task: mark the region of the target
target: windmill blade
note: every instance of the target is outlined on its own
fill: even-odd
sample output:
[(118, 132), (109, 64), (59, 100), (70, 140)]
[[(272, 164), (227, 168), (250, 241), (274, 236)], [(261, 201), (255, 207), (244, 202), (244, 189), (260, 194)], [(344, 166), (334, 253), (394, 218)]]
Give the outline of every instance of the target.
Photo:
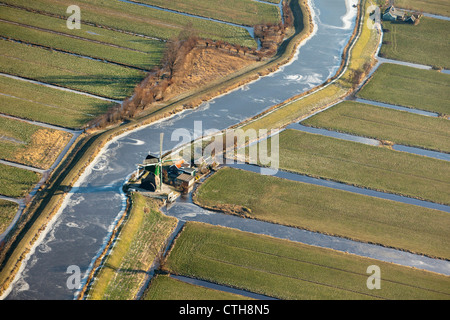
[(160, 133), (160, 154), (159, 158), (160, 156), (160, 161), (163, 159), (161, 159), (162, 157), (162, 151), (163, 139), (164, 133)]

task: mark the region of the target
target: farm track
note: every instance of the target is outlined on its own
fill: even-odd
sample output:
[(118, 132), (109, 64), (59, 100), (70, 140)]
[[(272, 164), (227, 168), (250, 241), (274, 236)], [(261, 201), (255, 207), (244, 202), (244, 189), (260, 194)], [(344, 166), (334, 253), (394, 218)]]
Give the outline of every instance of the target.
[(133, 69), (145, 72), (149, 72), (149, 70), (117, 62), (98, 57), (88, 56), (58, 48), (43, 45), (26, 41), (21, 40), (7, 37), (0, 36), (0, 39), (6, 41), (10, 41), (35, 47), (53, 51), (62, 53), (79, 57), (85, 59), (93, 60), (115, 65), (122, 67)]

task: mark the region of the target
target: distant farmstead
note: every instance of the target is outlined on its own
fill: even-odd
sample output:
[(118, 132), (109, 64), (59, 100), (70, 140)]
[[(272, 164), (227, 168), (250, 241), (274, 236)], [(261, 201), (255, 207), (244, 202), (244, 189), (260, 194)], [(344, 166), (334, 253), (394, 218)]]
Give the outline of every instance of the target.
[(405, 12), (394, 7), (395, 6), (389, 6), (385, 11), (383, 15), (383, 20), (388, 21), (404, 21), (405, 19)]
[(413, 24), (418, 24), (419, 20), (422, 15), (418, 13), (412, 14), (409, 16), (404, 12), (406, 11), (400, 10), (398, 9), (393, 6), (390, 6), (385, 10), (383, 15), (382, 18), (384, 21), (401, 22)]

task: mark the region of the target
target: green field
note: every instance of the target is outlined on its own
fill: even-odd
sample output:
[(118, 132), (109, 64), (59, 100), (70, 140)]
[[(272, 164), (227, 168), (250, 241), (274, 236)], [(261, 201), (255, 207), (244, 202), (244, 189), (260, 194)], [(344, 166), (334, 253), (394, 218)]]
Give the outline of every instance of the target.
[(12, 221), (19, 207), (15, 202), (8, 201), (0, 199), (0, 234), (3, 233), (10, 224)]
[[(449, 277), (343, 253), (336, 251), (230, 229), (198, 223), (188, 222), (176, 242), (165, 267), (171, 272), (191, 276), (226, 285), (233, 286), (254, 292), (283, 299), (399, 299), (449, 299)], [(369, 290), (366, 285), (368, 275), (367, 268), (372, 265), (377, 265), (381, 271), (381, 290)]]
[(427, 65), (450, 69), (450, 61), (448, 55), (450, 48), (450, 21), (447, 21), (425, 17), (423, 17), (418, 25), (391, 22), (387, 21), (383, 21), (383, 29), (389, 30), (384, 32), (383, 39), (383, 43), (380, 53), (381, 56), (392, 59), (417, 63)]
[(279, 137), (279, 159), (281, 169), (343, 182), (348, 184), (360, 186), (382, 191), (420, 198), (439, 203), (450, 204), (450, 177), (449, 162), (368, 145), (292, 130), (284, 130)]
[(242, 300), (247, 298), (239, 295), (207, 288), (190, 284), (170, 277), (166, 275), (156, 275), (153, 279), (143, 298), (145, 300)]
[(364, 242), (379, 243), (383, 245), (444, 258), (450, 258), (448, 233), (450, 232), (450, 220), (448, 213), (352, 193), (343, 191), (259, 174), (226, 167), (215, 174), (199, 187), (196, 197), (200, 205), (210, 208), (218, 209), (229, 206), (242, 206), (252, 213), (246, 215), (252, 218), (353, 239)]
[(85, 125), (99, 115), (104, 113), (113, 103), (79, 94), (47, 87), (42, 85), (27, 82), (0, 76), (0, 112), (18, 117), (71, 128), (79, 128)]
[[(235, 44), (256, 48), (256, 41), (249, 34), (246, 29), (225, 24), (181, 15), (118, 1), (88, 0), (76, 0), (69, 3), (72, 5), (78, 5), (82, 12), (82, 21), (144, 35), (161, 39), (170, 39), (179, 35), (180, 31), (184, 30), (187, 25), (191, 25), (198, 33), (200, 37), (226, 41)], [(3, 0), (6, 3), (42, 11), (61, 16), (69, 16), (66, 11), (68, 5), (62, 1), (58, 0), (36, 0), (31, 2), (26, 0)]]
[(12, 74), (41, 81), (47, 83), (61, 86), (114, 99), (122, 100), (131, 95), (136, 84), (140, 82), (145, 76), (144, 72), (102, 62), (87, 59), (39, 48), (27, 46), (23, 44), (6, 41), (2, 41), (0, 49), (0, 71), (6, 73)]
[(1, 164), (0, 162), (0, 195), (9, 196), (9, 197), (18, 198), (26, 196), (38, 182), (40, 178), (39, 174), (35, 172), (7, 165)]
[(161, 52), (164, 47), (164, 42), (159, 40), (154, 40), (130, 34), (87, 25), (83, 25), (81, 29), (67, 29), (66, 20), (36, 13), (9, 7), (2, 7), (0, 14), (0, 18), (8, 21), (22, 24), (28, 26), (40, 28), (56, 32), (62, 33), (68, 36), (80, 37), (87, 40), (91, 40), (114, 45), (149, 54), (151, 59), (155, 61), (161, 57)]
[(15, 25), (8, 23), (0, 22), (0, 35), (11, 39), (23, 41), (29, 43), (34, 44), (81, 55), (109, 61), (121, 64), (148, 70), (159, 64), (162, 56), (162, 52), (164, 47), (162, 43), (158, 42), (160, 51), (158, 55), (150, 55), (142, 52), (138, 52), (120, 48), (113, 47), (106, 45), (55, 34)]
[(450, 6), (447, 0), (435, 0), (431, 1), (425, 0), (395, 0), (395, 5), (401, 8), (409, 9), (429, 13), (441, 15), (446, 16), (450, 16)]
[(165, 243), (165, 241), (176, 226), (177, 222), (175, 218), (162, 215), (158, 210), (156, 204), (153, 199), (146, 198), (140, 194), (134, 193), (132, 196), (132, 208), (129, 217), (120, 233), (120, 237), (111, 254), (107, 259), (98, 276), (93, 288), (89, 293), (89, 298), (95, 300), (129, 300), (134, 298), (143, 283), (147, 272)]
[(358, 96), (365, 99), (378, 101), (413, 108), (440, 113), (446, 115), (450, 115), (450, 75), (431, 70), (423, 70), (410, 67), (385, 63), (378, 68), (371, 79), (362, 89), (358, 94)]
[(174, 0), (170, 1), (164, 0), (139, 0), (141, 2), (173, 10), (180, 11), (192, 14), (243, 25), (251, 26), (262, 23), (277, 23), (281, 21), (280, 13), (278, 7), (268, 4), (258, 2), (251, 0), (229, 0), (225, 1), (221, 0), (204, 0), (200, 1), (194, 0)]
[(303, 121), (304, 125), (327, 129), (381, 140), (386, 140), (398, 144), (429, 149), (444, 152), (450, 153), (450, 121), (442, 118), (436, 118), (419, 115), (397, 110), (374, 106), (357, 102), (345, 101), (314, 116)]

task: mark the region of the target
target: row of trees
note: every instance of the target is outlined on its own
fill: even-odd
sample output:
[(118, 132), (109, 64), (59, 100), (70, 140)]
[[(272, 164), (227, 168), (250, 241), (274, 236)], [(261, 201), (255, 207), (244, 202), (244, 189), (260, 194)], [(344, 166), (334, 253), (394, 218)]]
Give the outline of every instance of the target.
[[(132, 118), (140, 111), (156, 102), (164, 99), (164, 94), (169, 86), (173, 85), (175, 74), (179, 79), (183, 76), (185, 60), (189, 53), (198, 45), (200, 40), (195, 29), (190, 23), (180, 33), (176, 38), (167, 42), (165, 51), (163, 57), (159, 66), (152, 69), (146, 78), (139, 84), (135, 88), (132, 97), (125, 99), (123, 102), (112, 107), (104, 114), (90, 123), (88, 127), (102, 128), (120, 121)], [(283, 13), (284, 23), (272, 24), (266, 23), (254, 27), (255, 36), (261, 41), (261, 50), (252, 49), (238, 44), (234, 45), (221, 40), (215, 40), (205, 39), (201, 41), (206, 47), (213, 46), (218, 49), (222, 49), (226, 50), (230, 53), (234, 52), (238, 54), (243, 53), (243, 55), (251, 54), (258, 60), (275, 53), (279, 44), (283, 40), (286, 28), (293, 26), (293, 16), (287, 1), (283, 1)]]
[(187, 56), (197, 45), (199, 39), (191, 26), (189, 26), (181, 32), (178, 37), (167, 42), (165, 51), (162, 59), (160, 65), (152, 69), (145, 79), (139, 84), (135, 88), (132, 96), (124, 100), (123, 102), (112, 107), (104, 114), (90, 123), (89, 127), (93, 127), (102, 128), (115, 123), (128, 119), (133, 118), (137, 113), (153, 103), (164, 99), (164, 93), (169, 86), (173, 84), (174, 75), (182, 76), (180, 74), (184, 71), (183, 66)]

